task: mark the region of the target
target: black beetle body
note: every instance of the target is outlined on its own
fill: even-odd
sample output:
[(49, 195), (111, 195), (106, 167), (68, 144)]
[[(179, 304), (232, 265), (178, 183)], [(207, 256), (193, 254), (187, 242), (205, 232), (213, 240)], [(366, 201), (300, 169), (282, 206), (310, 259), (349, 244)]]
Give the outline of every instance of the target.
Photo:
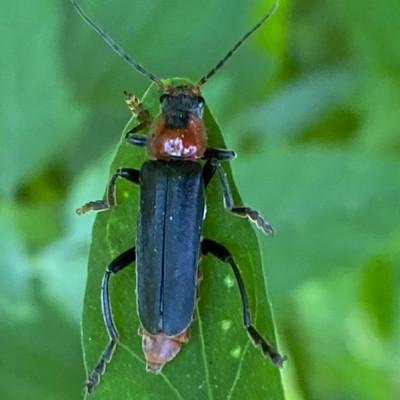
[(164, 162), (148, 161), (142, 167), (141, 172), (140, 201), (136, 245), (137, 300), (139, 317), (143, 328), (153, 336), (161, 332), (168, 336), (175, 336), (183, 332), (191, 323), (195, 303), (197, 274), (201, 237), (201, 230), (205, 204), (204, 197), (203, 171), (201, 165), (195, 162), (190, 163), (179, 161)]

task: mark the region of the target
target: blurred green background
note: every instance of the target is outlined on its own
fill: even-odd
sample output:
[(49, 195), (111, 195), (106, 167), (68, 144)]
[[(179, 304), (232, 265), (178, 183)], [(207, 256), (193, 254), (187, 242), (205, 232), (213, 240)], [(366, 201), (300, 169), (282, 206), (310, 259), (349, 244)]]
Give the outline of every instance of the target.
[[(399, 302), (400, 272), (400, 66), (399, 1), (310, 0), (306, 2), (282, 0), (276, 14), (204, 88), (203, 94), (222, 128), (229, 146), (239, 154), (232, 165), (238, 187), (246, 204), (262, 211), (279, 231), (274, 239), (260, 238), (270, 296), (273, 303), (282, 352), (290, 358), (282, 370), (287, 400), (368, 400), (400, 398)], [(1, 0), (0, 29), (1, 40), (0, 225), (0, 399), (78, 399), (85, 378), (80, 345), (80, 320), (93, 215), (77, 218), (73, 210), (88, 200), (98, 198), (106, 186), (108, 166), (123, 128), (131, 114), (123, 102), (122, 90), (130, 90), (140, 97), (150, 83), (116, 56), (79, 17), (68, 0), (38, 0), (31, 2)], [(113, 0), (81, 0), (82, 7), (138, 61), (159, 77), (184, 76), (195, 80), (207, 73), (246, 30), (271, 6), (271, 2), (252, 0), (211, 0), (204, 2), (183, 0)]]

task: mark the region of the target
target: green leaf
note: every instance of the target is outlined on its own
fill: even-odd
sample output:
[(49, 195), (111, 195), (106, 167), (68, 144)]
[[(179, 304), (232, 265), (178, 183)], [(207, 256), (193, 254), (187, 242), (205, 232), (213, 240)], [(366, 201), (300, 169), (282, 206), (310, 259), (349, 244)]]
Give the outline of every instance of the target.
[(318, 121), (343, 102), (343, 100), (354, 87), (356, 81), (354, 69), (346, 65), (318, 71), (296, 79), (283, 86), (267, 100), (264, 99), (256, 104), (250, 104), (250, 106), (243, 106), (243, 111), (230, 121), (228, 127), (233, 136), (242, 139), (241, 132), (261, 132), (257, 139), (261, 142), (266, 143), (272, 140), (291, 138), (308, 130)]
[[(14, 1), (2, 1), (2, 12), (0, 16), (0, 34), (2, 38), (2, 51), (7, 55), (0, 65), (0, 75), (3, 79), (1, 84), (0, 103), (2, 111), (0, 118), (1, 131), (0, 136), (0, 192), (2, 196), (13, 197), (19, 185), (29, 182), (57, 156), (59, 159), (67, 153), (66, 149), (79, 131), (77, 127), (82, 120), (82, 111), (70, 106), (70, 90), (62, 72), (63, 66), (60, 59), (59, 28), (64, 22), (57, 2), (47, 2), (41, 1), (16, 8)], [(16, 34), (9, 34), (14, 31), (15, 26), (24, 27)]]
[[(268, 258), (269, 295), (275, 304), (288, 296), (295, 287), (310, 279), (326, 278), (330, 274), (336, 274), (339, 269), (361, 268), (377, 255), (391, 253), (393, 248), (397, 248), (400, 231), (400, 213), (398, 207), (400, 200), (400, 188), (399, 184), (400, 168), (397, 162), (374, 155), (356, 152), (352, 149), (331, 149), (320, 146), (302, 148), (271, 145), (267, 147), (258, 146), (258, 152), (250, 157), (245, 154), (239, 155), (233, 166), (235, 177), (247, 202), (257, 209), (263, 210), (264, 214), (278, 231), (273, 240), (262, 240), (261, 248)], [(251, 182), (260, 182), (256, 195), (252, 187)], [(387, 248), (390, 243), (395, 243), (388, 251)]]
[[(0, 396), (1, 400), (38, 400), (56, 399), (71, 400), (76, 399), (79, 392), (79, 382), (83, 379), (84, 371), (80, 363), (79, 339), (78, 324), (71, 321), (60, 307), (54, 304), (49, 297), (43, 296), (41, 282), (29, 280), (26, 284), (26, 291), (31, 301), (23, 306), (21, 295), (8, 298), (8, 315), (0, 308), (0, 339), (2, 344), (1, 357)], [(2, 294), (9, 288), (9, 279), (0, 279), (0, 287)], [(1, 305), (6, 305), (6, 301), (2, 298)], [(14, 268), (9, 268), (12, 275)]]
[[(121, 337), (119, 344), (100, 384), (90, 397), (94, 399), (190, 399), (248, 399), (253, 398), (284, 399), (279, 370), (267, 359), (263, 357), (260, 349), (253, 346), (243, 326), (240, 295), (231, 268), (209, 255), (201, 260), (202, 280), (199, 287), (199, 301), (190, 331), (191, 336), (188, 344), (184, 344), (176, 358), (164, 367), (162, 373), (157, 376), (145, 371), (145, 362), (141, 347), (141, 339), (137, 334), (139, 323), (136, 309), (134, 265), (128, 267), (110, 281), (110, 293), (114, 318)], [(87, 371), (92, 371), (108, 341), (108, 337), (101, 313), (100, 296), (101, 280), (107, 265), (117, 256), (134, 245), (138, 204), (138, 188), (122, 180), (118, 185), (117, 196), (118, 206), (97, 216), (94, 226), (88, 269), (88, 276), (83, 315), (83, 344)], [(207, 190), (207, 215), (202, 236), (219, 241), (230, 250), (240, 269), (247, 288), (254, 325), (270, 343), (275, 344), (274, 326), (265, 286), (257, 237), (250, 222), (234, 216), (223, 209), (222, 192), (217, 179), (213, 179)], [(125, 132), (137, 123), (133, 117), (122, 135), (118, 150), (110, 170), (111, 175), (118, 167), (125, 166), (138, 169), (146, 158), (145, 149), (128, 145), (124, 140)], [(205, 121), (208, 130), (210, 147), (225, 147), (222, 136), (215, 121), (206, 108)], [(159, 112), (159, 89), (153, 85), (144, 96), (143, 102), (154, 116)], [(225, 165), (236, 205), (242, 203), (233, 182), (229, 166)], [(189, 82), (181, 79), (174, 79), (167, 83), (175, 85)]]
[(394, 319), (395, 313), (395, 304), (396, 292), (395, 285), (394, 266), (389, 259), (381, 258), (374, 258), (366, 267), (363, 272), (362, 289), (362, 296), (363, 304), (368, 312), (377, 333), (384, 337), (390, 337), (393, 333), (395, 329), (395, 323)]

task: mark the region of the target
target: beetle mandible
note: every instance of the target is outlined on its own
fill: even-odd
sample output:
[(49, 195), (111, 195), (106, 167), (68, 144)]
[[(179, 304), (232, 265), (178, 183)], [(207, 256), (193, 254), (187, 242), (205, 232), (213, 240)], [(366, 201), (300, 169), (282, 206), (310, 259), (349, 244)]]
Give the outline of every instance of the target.
[[(135, 96), (125, 92), (125, 100), (128, 106), (137, 117), (138, 124), (126, 134), (126, 140), (129, 144), (146, 147), (150, 160), (145, 162), (139, 170), (122, 167), (115, 172), (109, 182), (106, 200), (91, 201), (75, 211), (80, 215), (90, 211), (104, 211), (116, 205), (115, 195), (116, 181), (121, 178), (138, 185), (140, 189), (140, 204), (137, 225), (136, 244), (113, 260), (107, 268), (102, 282), (101, 299), (104, 320), (110, 340), (93, 371), (89, 374), (84, 389), (91, 394), (104, 372), (106, 363), (110, 362), (118, 341), (119, 335), (113, 319), (108, 289), (109, 277), (135, 262), (137, 277), (137, 300), (143, 351), (147, 362), (146, 369), (156, 373), (179, 352), (181, 344), (188, 341), (189, 329), (193, 316), (196, 298), (199, 259), (203, 255), (211, 254), (232, 267), (239, 289), (243, 308), (243, 323), (254, 344), (260, 346), (264, 355), (269, 357), (275, 365), (281, 366), (286, 359), (264, 340), (252, 324), (246, 290), (239, 270), (229, 251), (222, 245), (210, 239), (202, 238), (201, 231), (205, 214), (205, 190), (212, 177), (217, 174), (223, 189), (224, 208), (239, 217), (248, 218), (265, 233), (273, 236), (273, 228), (258, 212), (248, 207), (238, 207), (234, 205), (228, 181), (219, 162), (232, 160), (235, 156), (234, 151), (207, 147), (207, 132), (203, 120), (204, 101), (200, 89), (224, 64), (251, 34), (255, 32), (276, 11), (276, 3), (267, 13), (226, 55), (213, 69), (195, 84), (173, 87), (168, 85), (130, 58), (100, 27), (90, 20), (75, 0), (70, 0), (80, 15), (105, 41), (120, 56), (132, 66), (161, 88), (164, 93), (160, 99), (161, 113), (154, 119)], [(137, 132), (148, 131), (147, 137)]]

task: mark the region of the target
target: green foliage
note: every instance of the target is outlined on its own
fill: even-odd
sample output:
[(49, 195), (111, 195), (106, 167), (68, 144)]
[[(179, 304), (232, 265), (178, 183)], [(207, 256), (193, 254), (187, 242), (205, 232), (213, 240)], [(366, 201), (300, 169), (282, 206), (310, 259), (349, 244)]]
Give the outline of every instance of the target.
[(41, 289), (34, 281), (29, 304), (24, 307), (14, 307), (13, 312), (6, 321), (2, 320), (1, 325), (0, 340), (7, 345), (2, 347), (0, 386), (0, 398), (5, 399), (21, 399), (30, 400), (60, 398), (60, 393), (66, 398), (73, 399), (77, 397), (77, 389), (81, 384), (83, 369), (81, 365), (76, 361), (80, 359), (79, 334), (75, 324), (70, 321), (59, 308), (43, 297)]
[[(290, 358), (282, 370), (287, 400), (356, 398), (360, 400), (400, 398), (398, 382), (400, 319), (399, 315), (400, 269), (398, 245), (400, 240), (399, 189), (400, 120), (399, 105), (400, 57), (398, 31), (399, 1), (348, 0), (295, 2), (283, 0), (271, 21), (248, 42), (204, 88), (203, 95), (222, 129), (227, 145), (239, 154), (231, 165), (244, 203), (260, 210), (278, 230), (275, 239), (261, 241), (270, 297), (274, 306), (281, 346)], [(7, 400), (35, 398), (78, 399), (85, 378), (78, 338), (92, 217), (77, 218), (72, 211), (89, 199), (97, 198), (106, 185), (108, 168), (119, 134), (130, 115), (123, 102), (122, 91), (127, 89), (140, 97), (149, 83), (112, 52), (79, 18), (68, 1), (37, 0), (31, 4), (3, 0), (0, 28), (2, 43), (0, 111), (0, 219), (0, 315), (2, 351), (0, 398)], [(192, 1), (81, 0), (82, 7), (136, 59), (159, 77), (182, 76), (195, 80), (204, 75), (271, 4), (261, 0), (226, 0)], [(169, 367), (174, 369), (195, 346), (197, 321), (193, 326), (193, 338)], [(95, 336), (100, 348), (107, 339), (103, 326)], [(212, 303), (203, 300), (212, 287), (203, 285), (200, 308)], [(42, 301), (35, 301), (35, 285), (39, 285)], [(58, 345), (70, 349), (69, 356), (56, 351)], [(95, 363), (98, 352), (94, 348), (89, 363)], [(131, 363), (140, 365), (141, 353)], [(247, 339), (238, 321), (239, 334)], [(120, 330), (126, 325), (117, 320)]]
[[(98, 399), (124, 398), (129, 399), (161, 398), (168, 399), (187, 399), (194, 395), (198, 399), (240, 399), (252, 397), (271, 399), (283, 399), (279, 370), (263, 357), (260, 350), (251, 345), (242, 324), (241, 301), (233, 273), (228, 266), (208, 255), (201, 262), (202, 279), (199, 289), (200, 300), (196, 309), (195, 319), (190, 330), (191, 338), (174, 360), (165, 366), (160, 376), (155, 376), (146, 372), (141, 346), (141, 339), (137, 334), (139, 322), (136, 310), (134, 265), (112, 278), (110, 293), (114, 316), (121, 335), (120, 343), (100, 385), (91, 397)], [(85, 352), (86, 366), (89, 371), (94, 367), (107, 342), (107, 336), (101, 312), (99, 293), (105, 268), (111, 260), (134, 245), (138, 204), (138, 188), (126, 182), (118, 182), (119, 205), (113, 209), (97, 216), (93, 231), (93, 239), (90, 253), (83, 321), (83, 340)], [(217, 240), (229, 248), (240, 268), (246, 285), (250, 287), (249, 298), (254, 324), (272, 342), (274, 337), (273, 323), (264, 284), (257, 238), (250, 222), (236, 217), (224, 210), (219, 182), (214, 178), (207, 190), (207, 214), (203, 236)], [(110, 170), (110, 175), (120, 166), (139, 168), (146, 158), (146, 149), (133, 147), (125, 142), (125, 129)], [(225, 147), (220, 131), (210, 113), (206, 109), (205, 122), (208, 129), (210, 147)], [(158, 112), (160, 92), (154, 84), (143, 98), (144, 106), (154, 114)], [(240, 204), (241, 200), (233, 183), (229, 167), (226, 166), (236, 204)], [(188, 82), (176, 79), (167, 83), (175, 85)], [(137, 123), (134, 117), (127, 127), (134, 127)]]

